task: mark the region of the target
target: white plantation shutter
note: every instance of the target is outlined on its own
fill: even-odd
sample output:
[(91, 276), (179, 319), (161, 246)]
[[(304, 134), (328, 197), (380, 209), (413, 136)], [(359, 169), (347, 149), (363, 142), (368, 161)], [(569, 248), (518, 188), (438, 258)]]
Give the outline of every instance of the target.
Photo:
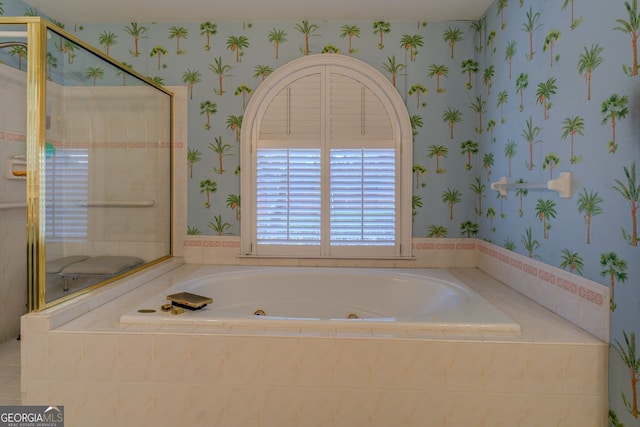
[(54, 154), (46, 158), (46, 189), (45, 206), (46, 214), (45, 233), (48, 241), (86, 241), (88, 229), (88, 214), (86, 205), (88, 192), (88, 154), (86, 149), (57, 149)]
[(319, 245), (321, 238), (321, 166), (319, 149), (260, 149), (258, 153), (256, 190), (257, 230), (257, 245)]
[(379, 98), (365, 85), (352, 77), (336, 72), (329, 73), (330, 137), (327, 144), (330, 151), (329, 173), (330, 179), (330, 246), (394, 246), (396, 241), (396, 150), (389, 114)]
[[(243, 254), (270, 256), (386, 257), (405, 256), (409, 253), (406, 231), (409, 227), (401, 227), (401, 196), (407, 192), (402, 190), (401, 165), (410, 163), (402, 159), (400, 126), (395, 125), (390, 111), (391, 101), (382, 99), (379, 87), (351, 70), (329, 65), (307, 67), (290, 74), (285, 84), (266, 88), (271, 93), (256, 107), (249, 105), (245, 119), (249, 123), (244, 130), (243, 142), (248, 134), (252, 136), (249, 142), (251, 163), (243, 163), (243, 176), (252, 176), (246, 194), (250, 195), (250, 222), (243, 222), (243, 233), (249, 228), (251, 237), (243, 247)], [(402, 103), (393, 87), (394, 103)], [(410, 129), (407, 114), (403, 129)], [(403, 102), (401, 107), (406, 115)]]
[(395, 244), (395, 220), (396, 212), (395, 153), (393, 149), (332, 149), (330, 164), (330, 245), (360, 245), (387, 246)]

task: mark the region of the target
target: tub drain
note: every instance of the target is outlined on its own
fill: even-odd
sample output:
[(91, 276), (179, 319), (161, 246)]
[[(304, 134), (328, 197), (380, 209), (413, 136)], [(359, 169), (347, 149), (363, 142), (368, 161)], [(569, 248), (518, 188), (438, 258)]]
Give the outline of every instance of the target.
[(346, 318), (349, 319), (358, 319), (359, 317), (358, 315), (354, 313), (349, 313), (351, 314), (348, 314)]
[(260, 309), (259, 309), (254, 312), (255, 317), (256, 316), (266, 316), (266, 312), (264, 310)]

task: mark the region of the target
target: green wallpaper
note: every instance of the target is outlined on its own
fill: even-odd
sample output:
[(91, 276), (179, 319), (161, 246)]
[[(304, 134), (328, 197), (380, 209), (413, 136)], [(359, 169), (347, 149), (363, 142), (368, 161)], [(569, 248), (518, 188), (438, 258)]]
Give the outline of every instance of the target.
[[(614, 296), (611, 302), (610, 426), (640, 426), (637, 410), (637, 379), (640, 374), (640, 359), (634, 337), (640, 333), (640, 267), (637, 240), (637, 209), (640, 205), (640, 160), (637, 57), (634, 41), (640, 29), (640, 11), (635, 0), (496, 0), (481, 20), (474, 22), (322, 22), (308, 21), (273, 23), (247, 22), (216, 22), (214, 12), (199, 23), (124, 23), (80, 25), (66, 23), (66, 29), (144, 74), (168, 85), (189, 84), (189, 158), (178, 161), (189, 162), (188, 209), (189, 233), (239, 235), (240, 210), (238, 134), (247, 100), (265, 76), (284, 63), (307, 53), (336, 52), (360, 58), (389, 77), (405, 100), (414, 125), (414, 237), (479, 237), (610, 286)], [(503, 198), (489, 186), (504, 175), (511, 182), (541, 183), (567, 170), (573, 173), (573, 197), (561, 199), (556, 193), (536, 190), (511, 191)]]

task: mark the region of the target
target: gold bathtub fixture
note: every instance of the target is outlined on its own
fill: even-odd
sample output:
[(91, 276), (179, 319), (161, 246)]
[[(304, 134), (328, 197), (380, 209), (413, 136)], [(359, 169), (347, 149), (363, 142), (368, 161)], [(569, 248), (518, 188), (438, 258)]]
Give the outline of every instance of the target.
[(347, 319), (359, 319), (359, 316), (358, 315), (354, 313), (351, 313), (347, 315)]
[(174, 315), (178, 315), (183, 314), (185, 310), (184, 309), (183, 307), (176, 306), (172, 306), (170, 310), (170, 314)]
[(164, 304), (160, 307), (162, 312), (167, 312), (173, 315), (177, 315), (185, 313), (184, 312), (184, 308), (172, 305), (171, 303), (166, 303), (168, 304)]
[(261, 309), (257, 309), (254, 313), (255, 316), (266, 316), (266, 311), (265, 311)]
[(174, 294), (167, 295), (167, 299), (170, 301), (172, 306), (190, 310), (198, 310), (203, 308), (207, 305), (213, 302), (213, 299), (211, 298), (199, 295), (188, 292), (182, 292)]

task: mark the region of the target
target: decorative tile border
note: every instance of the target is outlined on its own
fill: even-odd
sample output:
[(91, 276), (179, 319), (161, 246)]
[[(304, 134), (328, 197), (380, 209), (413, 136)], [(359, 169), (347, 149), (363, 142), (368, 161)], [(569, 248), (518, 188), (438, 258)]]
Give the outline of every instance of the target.
[(523, 263), (523, 267), (522, 270), (534, 277), (537, 277), (538, 271), (538, 269), (528, 264)]
[[(578, 293), (577, 292), (578, 286), (577, 284), (570, 281), (562, 278), (558, 278), (557, 281), (557, 286), (558, 286), (574, 294)], [(602, 305), (601, 301), (598, 305)], [(599, 299), (602, 299), (602, 295), (601, 298)], [(583, 289), (585, 288), (580, 288)]]
[(543, 270), (539, 270), (538, 275), (541, 279), (551, 284), (555, 285), (556, 283), (556, 276), (553, 274), (549, 272)]
[[(236, 236), (186, 236), (184, 247), (215, 247), (240, 248), (240, 239)], [(435, 250), (442, 251), (477, 251), (477, 246), (476, 242), (422, 242), (414, 240), (411, 248), (415, 251)]]
[(214, 237), (210, 239), (193, 239), (189, 238), (185, 239), (184, 246), (187, 247), (209, 247), (216, 248), (220, 247), (225, 248), (240, 248), (240, 243), (239, 239), (234, 241), (235, 240), (219, 240)]
[(13, 142), (17, 142), (22, 143), (26, 142), (26, 134), (22, 132), (16, 132), (12, 131), (0, 130), (0, 141)]
[[(326, 267), (330, 265), (359, 267), (364, 266), (376, 266), (410, 268), (473, 268), (477, 266), (477, 241), (473, 239), (435, 239), (422, 238), (414, 239), (412, 244), (413, 254), (413, 259), (393, 259), (385, 260), (381, 265), (377, 260), (356, 258), (350, 259), (305, 259), (302, 265), (311, 265), (315, 262)], [(190, 235), (185, 237), (183, 245), (184, 250), (185, 262), (189, 263), (236, 264), (248, 265), (252, 264), (263, 265), (281, 262), (285, 264), (295, 263), (295, 258), (273, 258), (269, 260), (262, 258), (252, 259), (248, 257), (239, 258), (240, 252), (240, 236), (212, 236)]]
[(516, 259), (510, 258), (509, 262), (510, 266), (519, 270), (523, 270), (523, 265), (524, 265), (522, 261)]
[(581, 297), (596, 304), (596, 305), (603, 306), (605, 299), (602, 294), (593, 291), (585, 288), (583, 287), (579, 287), (578, 294)]
[(56, 147), (91, 149), (165, 149), (170, 147), (174, 149), (184, 148), (185, 144), (183, 141), (174, 141), (173, 144), (169, 142), (145, 141), (79, 141), (62, 143), (53, 141), (53, 145)]
[[(438, 239), (413, 239), (412, 247), (413, 251), (428, 250), (470, 250), (474, 251), (477, 249), (477, 245), (475, 241), (469, 242), (449, 242), (451, 241), (443, 242), (434, 242), (431, 240), (438, 240)], [(456, 240), (454, 239), (445, 239), (448, 240)], [(427, 240), (427, 242), (423, 241)]]
[(478, 248), (479, 252), (486, 254), (493, 258), (503, 262), (514, 268), (521, 270), (529, 274), (570, 293), (578, 296), (586, 300), (599, 306), (604, 306), (606, 299), (604, 294), (580, 285), (571, 280), (559, 277), (550, 269), (558, 269), (550, 265), (546, 269), (518, 259), (521, 255), (515, 254), (512, 256), (492, 248), (485, 243), (479, 243)]
[(559, 268), (527, 257), (483, 241), (478, 242), (478, 267), (493, 277), (523, 294), (584, 330), (605, 342), (609, 342), (609, 324), (610, 320), (609, 301), (610, 289), (605, 285), (601, 284)]

